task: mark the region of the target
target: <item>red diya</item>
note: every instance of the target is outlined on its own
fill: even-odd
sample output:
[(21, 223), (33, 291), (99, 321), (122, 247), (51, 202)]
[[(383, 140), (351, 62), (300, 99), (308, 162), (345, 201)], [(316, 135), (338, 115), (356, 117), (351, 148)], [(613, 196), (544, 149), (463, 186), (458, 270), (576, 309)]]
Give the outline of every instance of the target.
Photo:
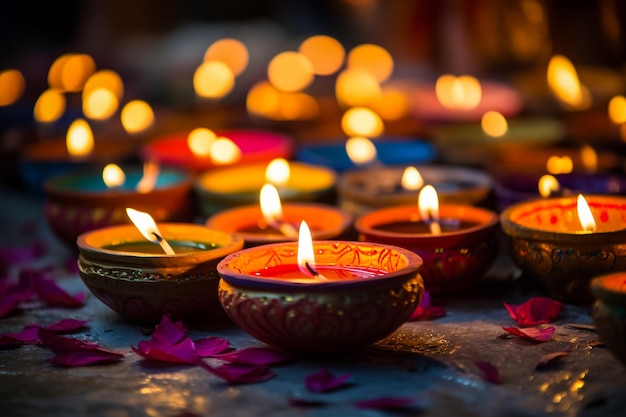
[(253, 337), (278, 348), (305, 355), (325, 355), (341, 353), (362, 348), (389, 335), (408, 319), (419, 303), (425, 289), (419, 273), (422, 262), (421, 258), (411, 251), (394, 246), (363, 242), (341, 241), (313, 241), (301, 230), (299, 242), (287, 242), (261, 245), (239, 251), (227, 257), (217, 265), (220, 276), (219, 296), (222, 306), (234, 322)]
[[(354, 224), (359, 240), (388, 244), (394, 244), (412, 250), (424, 260), (424, 265), (421, 271), (426, 289), (434, 293), (444, 293), (469, 288), (480, 281), (496, 259), (499, 247), (497, 232), (499, 224), (499, 219), (496, 213), (486, 209), (464, 205), (446, 204), (439, 206), (435, 192), (434, 200), (439, 213), (430, 220), (424, 220), (417, 203), (413, 205), (404, 205), (374, 210), (357, 217)], [(438, 228), (433, 227), (437, 218)], [(421, 207), (427, 211), (433, 211), (429, 208)]]
[(313, 203), (293, 203), (281, 204), (277, 191), (272, 185), (266, 185), (263, 190), (275, 190), (267, 194), (262, 191), (259, 204), (246, 205), (224, 210), (209, 217), (205, 223), (207, 227), (239, 235), (244, 239), (245, 246), (249, 247), (264, 244), (297, 240), (297, 227), (303, 219), (309, 224), (313, 238), (317, 240), (343, 238), (347, 238), (352, 222), (352, 217), (344, 211), (332, 205)]
[(200, 172), (216, 166), (229, 165), (233, 163), (244, 164), (259, 162), (268, 162), (275, 158), (289, 158), (293, 152), (293, 143), (290, 137), (278, 132), (258, 130), (227, 130), (214, 132), (219, 137), (229, 138), (240, 150), (240, 155), (231, 162), (220, 163), (208, 156), (201, 156), (193, 153), (188, 143), (188, 132), (181, 133), (157, 138), (145, 144), (140, 150), (140, 157), (144, 160), (155, 160), (164, 165), (169, 166), (184, 167), (195, 172)]
[(501, 222), (504, 232), (510, 237), (509, 248), (513, 260), (520, 268), (537, 282), (540, 287), (554, 298), (564, 301), (586, 303), (591, 301), (590, 281), (594, 276), (626, 270), (626, 198), (621, 196), (597, 195), (544, 198), (525, 201), (511, 205), (501, 213)]

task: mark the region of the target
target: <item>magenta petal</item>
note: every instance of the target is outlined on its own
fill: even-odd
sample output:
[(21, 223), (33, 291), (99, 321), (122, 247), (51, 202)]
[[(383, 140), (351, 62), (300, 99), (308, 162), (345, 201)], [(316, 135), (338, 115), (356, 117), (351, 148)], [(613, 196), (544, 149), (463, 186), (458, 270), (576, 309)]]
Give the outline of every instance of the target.
[(84, 305), (84, 296), (79, 293), (76, 297), (70, 296), (67, 292), (57, 285), (53, 279), (47, 277), (44, 271), (28, 270), (21, 271), (20, 277), (21, 276), (27, 277), (34, 283), (37, 294), (42, 301), (51, 306), (64, 307), (80, 307)]
[(227, 340), (217, 337), (213, 336), (209, 336), (202, 339), (194, 340), (193, 342), (197, 353), (199, 357), (208, 357), (212, 356), (217, 355), (224, 352), (230, 348), (229, 342)]
[(296, 407), (305, 408), (318, 407), (322, 407), (326, 405), (324, 402), (316, 400), (300, 399), (301, 398), (289, 397), (288, 400), (289, 405)]
[(475, 363), (478, 368), (482, 371), (482, 377), (485, 381), (496, 384), (501, 384), (501, 378), (497, 369), (494, 365), (489, 362), (483, 361), (479, 361)]
[(245, 364), (227, 363), (215, 368), (201, 360), (197, 360), (197, 364), (216, 376), (228, 382), (235, 383), (254, 383), (267, 381), (274, 376), (269, 367), (265, 365), (253, 365)]
[(115, 362), (123, 358), (123, 354), (105, 349), (100, 347), (96, 344), (82, 341), (75, 339), (57, 335), (43, 329), (39, 329), (39, 337), (44, 345), (55, 353), (55, 357), (52, 358), (52, 362), (58, 365), (73, 367)]
[(541, 324), (546, 324), (555, 320), (559, 315), (562, 310), (563, 306), (561, 302), (544, 297), (534, 297), (518, 306), (504, 304), (512, 318), (515, 320), (520, 327), (529, 327)]
[(0, 263), (4, 263), (10, 265), (14, 265), (26, 262), (31, 260), (36, 259), (45, 253), (45, 246), (43, 242), (39, 241), (35, 241), (34, 243), (25, 247), (18, 248), (0, 247)]
[(83, 328), (88, 321), (89, 320), (66, 319), (62, 319), (48, 326), (43, 327), (47, 330), (57, 333), (69, 332)]
[(556, 363), (559, 358), (569, 355), (570, 351), (559, 351), (557, 352), (549, 353), (541, 356), (535, 368), (537, 370), (549, 368), (551, 366)]
[(10, 313), (18, 309), (19, 305), (21, 304), (21, 300), (18, 298), (4, 295), (6, 296), (0, 297), (0, 318), (4, 317)]
[(131, 347), (134, 352), (146, 359), (168, 362), (179, 363), (186, 363), (191, 364), (196, 363), (198, 356), (195, 349), (194, 343), (187, 335), (181, 322), (174, 322), (167, 316), (163, 316), (162, 320), (156, 327), (150, 340), (146, 341), (140, 341), (137, 348)]
[(0, 346), (3, 346), (19, 344), (40, 344), (39, 333), (40, 326), (37, 324), (29, 324), (24, 327), (21, 331), (17, 333), (7, 334), (0, 334)]
[(262, 365), (267, 365), (281, 363), (292, 359), (292, 355), (272, 349), (261, 347), (249, 347), (230, 352), (212, 356), (212, 357), (239, 364)]
[(354, 406), (361, 409), (370, 409), (389, 410), (396, 409), (405, 408), (415, 402), (415, 398), (409, 397), (382, 397), (374, 399), (359, 401), (353, 403)]
[(504, 330), (512, 334), (526, 339), (531, 340), (538, 342), (545, 342), (550, 341), (555, 330), (555, 327), (539, 328), (534, 328), (520, 329), (513, 327), (503, 327)]
[(441, 307), (431, 306), (431, 300), (430, 293), (427, 291), (425, 291), (420, 303), (416, 308), (408, 320), (409, 321), (413, 321), (424, 320), (422, 321), (430, 320), (442, 317), (446, 315), (446, 310)]
[(309, 391), (318, 393), (331, 391), (340, 387), (350, 378), (349, 374), (340, 375), (336, 377), (325, 368), (322, 368), (317, 372), (307, 376), (304, 382), (305, 386)]

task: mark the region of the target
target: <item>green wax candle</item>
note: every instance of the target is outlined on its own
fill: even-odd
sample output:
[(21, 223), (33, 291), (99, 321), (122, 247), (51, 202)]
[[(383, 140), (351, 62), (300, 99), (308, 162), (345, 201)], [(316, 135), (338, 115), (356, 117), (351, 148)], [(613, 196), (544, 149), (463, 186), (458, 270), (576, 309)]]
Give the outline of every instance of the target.
[[(108, 245), (103, 247), (103, 249), (117, 251), (151, 254), (164, 254), (163, 249), (157, 244), (147, 241), (129, 241), (131, 242), (126, 242)], [(219, 247), (219, 245), (212, 243), (189, 241), (168, 241), (168, 242), (176, 254), (190, 253), (215, 249)]]

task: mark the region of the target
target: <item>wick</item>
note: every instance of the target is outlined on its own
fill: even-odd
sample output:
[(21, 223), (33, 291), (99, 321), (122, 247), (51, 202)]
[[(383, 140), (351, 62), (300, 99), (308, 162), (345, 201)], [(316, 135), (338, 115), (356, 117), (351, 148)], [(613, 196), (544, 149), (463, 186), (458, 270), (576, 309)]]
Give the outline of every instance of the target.
[(431, 234), (436, 235), (440, 235), (442, 232), (441, 226), (439, 222), (432, 217), (430, 213), (429, 212), (426, 220), (425, 218), (425, 224), (426, 222), (429, 226), (429, 227)]
[(267, 223), (273, 228), (279, 231), (288, 237), (298, 237), (298, 230), (291, 224), (281, 220), (273, 219)]
[(175, 253), (174, 251), (168, 242), (161, 236), (157, 233), (156, 232), (152, 232), (159, 244), (165, 253), (165, 254), (170, 255), (174, 255)]
[(316, 278), (322, 280), (328, 280), (328, 278), (327, 278), (321, 274), (316, 270), (307, 262), (305, 262), (305, 266), (308, 271)]

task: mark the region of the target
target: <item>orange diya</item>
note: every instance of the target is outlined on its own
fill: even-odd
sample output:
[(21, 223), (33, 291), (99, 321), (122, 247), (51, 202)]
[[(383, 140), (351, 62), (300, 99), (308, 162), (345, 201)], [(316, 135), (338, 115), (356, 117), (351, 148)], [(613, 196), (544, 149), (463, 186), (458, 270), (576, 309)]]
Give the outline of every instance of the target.
[(427, 290), (436, 293), (450, 292), (467, 288), (479, 282), (495, 260), (499, 247), (497, 234), (498, 222), (498, 214), (489, 210), (465, 205), (451, 204), (440, 205), (434, 187), (427, 185), (420, 191), (418, 204), (398, 206), (374, 210), (356, 218), (354, 226), (360, 241), (366, 241), (397, 245), (412, 250), (424, 259), (424, 265), (421, 271)]
[(396, 246), (365, 242), (341, 241), (312, 241), (306, 222), (302, 222), (298, 242), (271, 243), (248, 248), (229, 255), (217, 265), (221, 277), (219, 288), (219, 299), (226, 312), (237, 325), (254, 337), (277, 348), (308, 355), (328, 355), (362, 348), (389, 335), (407, 320), (419, 303), (424, 291), (423, 281), (419, 273), (422, 263), (421, 258), (413, 252)]

